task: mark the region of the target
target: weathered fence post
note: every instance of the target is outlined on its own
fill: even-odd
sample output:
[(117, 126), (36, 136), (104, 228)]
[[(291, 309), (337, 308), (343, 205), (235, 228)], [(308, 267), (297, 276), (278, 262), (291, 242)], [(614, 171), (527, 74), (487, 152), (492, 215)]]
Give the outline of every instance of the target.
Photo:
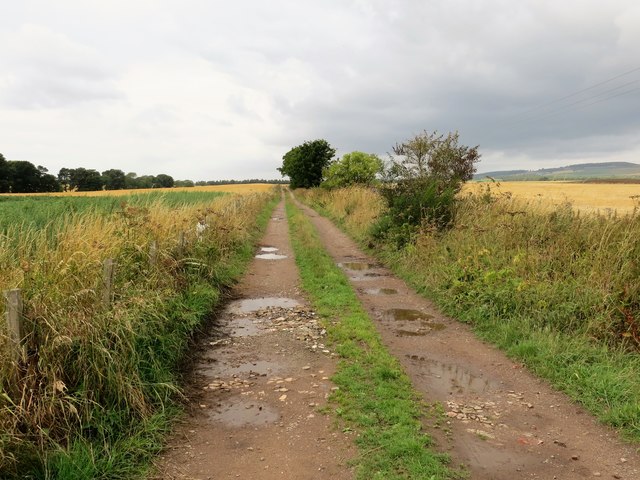
[(111, 305), (113, 297), (113, 283), (115, 271), (115, 261), (112, 259), (105, 259), (103, 263), (103, 282), (102, 303), (105, 308), (109, 308)]
[(150, 244), (149, 249), (149, 261), (150, 267), (155, 267), (157, 263), (157, 254), (158, 252), (157, 243), (154, 239)]
[(23, 313), (23, 303), (20, 289), (10, 289), (3, 292), (7, 302), (6, 311), (5, 317), (6, 316), (8, 332), (12, 345), (13, 357), (17, 360), (20, 356), (21, 345), (24, 338)]

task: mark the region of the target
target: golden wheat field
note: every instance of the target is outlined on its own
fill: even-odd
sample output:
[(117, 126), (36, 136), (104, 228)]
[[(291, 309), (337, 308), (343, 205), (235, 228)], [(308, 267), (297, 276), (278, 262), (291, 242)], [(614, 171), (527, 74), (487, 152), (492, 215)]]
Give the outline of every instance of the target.
[(515, 181), (491, 183), (479, 182), (469, 183), (464, 186), (463, 192), (478, 192), (490, 185), (491, 192), (501, 194), (510, 194), (514, 197), (535, 202), (539, 202), (541, 206), (556, 206), (568, 202), (576, 209), (587, 212), (616, 212), (621, 214), (631, 212), (638, 203), (638, 197), (640, 193), (640, 184), (595, 184), (556, 182)]
[(36, 193), (14, 194), (11, 195), (48, 196), (86, 196), (90, 197), (95, 196), (112, 196), (169, 191), (173, 192), (180, 191), (200, 191), (219, 192), (238, 193), (243, 194), (269, 192), (276, 186), (274, 184), (262, 183), (255, 183), (253, 184), (237, 184), (188, 187), (160, 188), (146, 189), (106, 190), (97, 191), (77, 192), (56, 192)]

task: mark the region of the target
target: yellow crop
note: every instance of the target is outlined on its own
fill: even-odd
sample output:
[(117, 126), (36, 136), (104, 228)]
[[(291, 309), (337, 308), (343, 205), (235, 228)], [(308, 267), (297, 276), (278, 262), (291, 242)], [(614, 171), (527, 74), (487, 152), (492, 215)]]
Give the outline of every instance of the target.
[(637, 204), (637, 200), (640, 193), (640, 184), (607, 184), (585, 183), (516, 181), (514, 182), (499, 182), (494, 184), (482, 183), (469, 183), (464, 185), (463, 192), (478, 192), (490, 185), (492, 193), (505, 194), (510, 194), (514, 197), (526, 200), (539, 202), (541, 206), (553, 207), (568, 202), (576, 209), (587, 212), (599, 212), (616, 211), (620, 213), (627, 213), (632, 211)]

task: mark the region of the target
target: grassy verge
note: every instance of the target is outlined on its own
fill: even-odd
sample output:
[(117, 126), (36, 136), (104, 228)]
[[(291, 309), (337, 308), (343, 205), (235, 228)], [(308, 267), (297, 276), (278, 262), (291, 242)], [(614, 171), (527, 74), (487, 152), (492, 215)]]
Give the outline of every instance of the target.
[(340, 388), (333, 396), (337, 414), (352, 428), (358, 432), (357, 441), (360, 453), (357, 463), (357, 479), (441, 479), (460, 478), (461, 474), (448, 467), (448, 458), (429, 449), (430, 437), (422, 431), (420, 419), (425, 412), (407, 377), (396, 359), (388, 353), (368, 316), (361, 306), (346, 277), (324, 250), (312, 225), (291, 202), (287, 202), (287, 210), (293, 245), (304, 288), (310, 295), (314, 307), (327, 321), (327, 332), (341, 358), (338, 370), (333, 380)]
[[(0, 244), (0, 266), (12, 274), (2, 280), (22, 286), (25, 299), (25, 317), (28, 336), (22, 357), (12, 362), (5, 337), (0, 336), (0, 478), (65, 479), (95, 478), (108, 479), (141, 478), (159, 447), (174, 415), (178, 412), (179, 368), (193, 334), (200, 329), (221, 297), (221, 290), (241, 274), (252, 256), (254, 244), (265, 227), (276, 200), (265, 195), (221, 197), (205, 204), (196, 199), (193, 205), (129, 207), (108, 217), (96, 212), (68, 220), (52, 244), (45, 232), (28, 227), (21, 232), (32, 240), (27, 248), (18, 247), (10, 237)], [(100, 259), (107, 256), (117, 259), (113, 304), (108, 309), (100, 304)], [(193, 225), (206, 214), (208, 227), (197, 235)], [(152, 261), (149, 252), (149, 240), (155, 241), (156, 250)], [(179, 231), (187, 229), (183, 246), (177, 242)]]
[[(640, 249), (640, 217), (582, 216), (565, 207), (544, 210), (507, 198), (493, 198), (483, 195), (461, 201), (453, 228), (440, 233), (425, 231), (419, 233), (411, 244), (400, 250), (383, 243), (371, 251), (422, 294), (431, 299), (446, 313), (473, 326), (478, 335), (495, 344), (583, 405), (602, 421), (615, 427), (627, 438), (636, 442), (640, 441), (640, 381), (636, 373), (640, 370), (640, 301), (637, 260)], [(370, 241), (368, 230), (375, 219), (373, 192), (363, 190), (327, 192), (319, 190), (300, 195), (364, 245)]]

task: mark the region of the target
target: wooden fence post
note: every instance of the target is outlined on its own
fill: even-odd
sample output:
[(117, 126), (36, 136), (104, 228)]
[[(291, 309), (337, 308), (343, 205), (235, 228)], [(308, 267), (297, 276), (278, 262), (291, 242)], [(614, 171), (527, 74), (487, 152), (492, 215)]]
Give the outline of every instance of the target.
[(105, 259), (103, 265), (103, 282), (102, 303), (105, 308), (109, 308), (111, 305), (113, 297), (113, 283), (115, 271), (115, 261), (112, 259)]
[(158, 252), (157, 243), (154, 239), (150, 244), (149, 249), (149, 261), (150, 267), (155, 267), (157, 263), (157, 254)]
[(24, 337), (23, 314), (23, 303), (20, 289), (10, 289), (3, 292), (7, 302), (6, 311), (5, 317), (6, 315), (8, 333), (12, 344), (12, 349), (14, 353), (14, 358), (18, 359), (20, 352), (20, 348)]

